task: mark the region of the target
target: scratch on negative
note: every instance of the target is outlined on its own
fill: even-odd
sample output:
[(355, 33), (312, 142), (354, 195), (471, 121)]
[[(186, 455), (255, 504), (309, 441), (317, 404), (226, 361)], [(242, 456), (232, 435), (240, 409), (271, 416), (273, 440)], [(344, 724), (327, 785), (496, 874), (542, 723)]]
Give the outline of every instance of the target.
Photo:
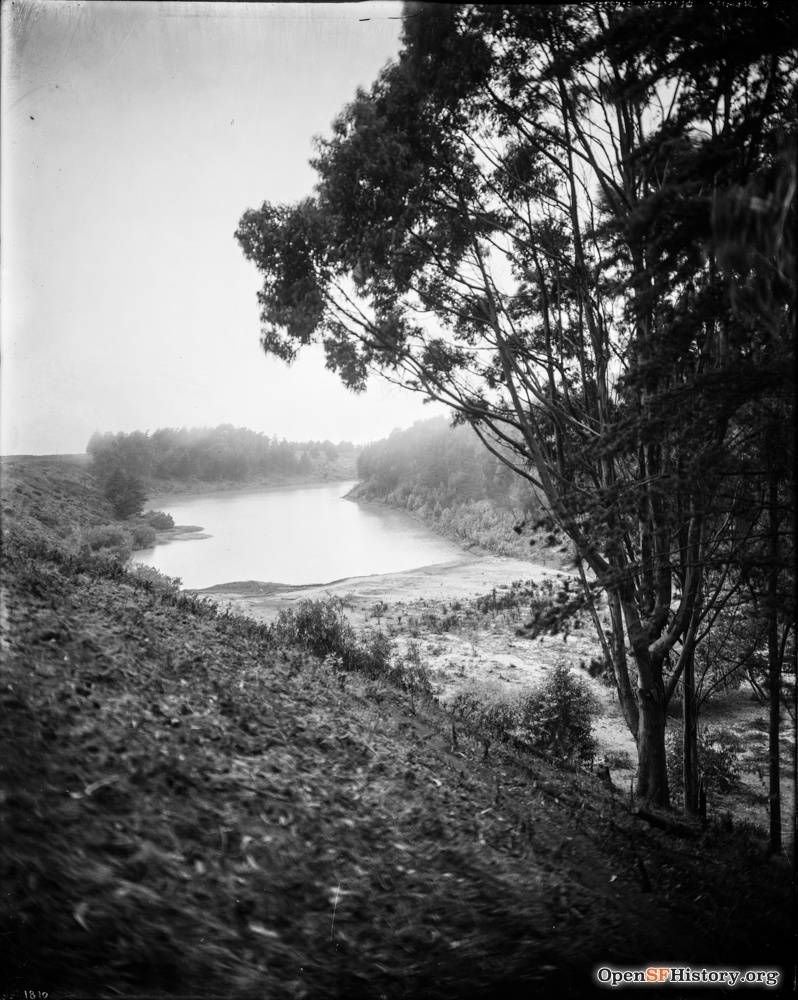
[(333, 940), (334, 929), (335, 919), (340, 890), (340, 881), (337, 886), (336, 891), (334, 902), (334, 905), (331, 923), (330, 940)]

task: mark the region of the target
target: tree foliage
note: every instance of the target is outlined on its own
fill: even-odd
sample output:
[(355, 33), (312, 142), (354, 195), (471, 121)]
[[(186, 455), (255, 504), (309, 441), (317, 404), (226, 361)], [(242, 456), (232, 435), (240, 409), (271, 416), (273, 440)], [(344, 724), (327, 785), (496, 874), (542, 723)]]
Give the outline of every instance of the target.
[[(550, 513), (573, 541), (583, 565), (609, 594), (613, 639), (607, 646), (623, 711), (639, 747), (638, 793), (658, 803), (668, 802), (664, 733), (666, 704), (694, 654), (699, 629), (725, 594), (725, 585), (707, 586), (707, 567), (732, 561), (738, 547), (734, 509), (747, 429), (761, 425), (763, 400), (791, 398), (793, 300), (791, 283), (777, 256), (794, 215), (794, 174), (787, 151), (794, 136), (798, 22), (791, 6), (771, 3), (756, 8), (724, 5), (419, 5), (406, 20), (401, 55), (341, 113), (313, 162), (319, 178), (314, 195), (292, 206), (265, 204), (244, 214), (236, 236), (245, 254), (260, 269), (263, 349), (289, 361), (305, 343), (322, 342), (329, 366), (357, 391), (372, 370), (451, 407), (456, 421), (469, 423), (490, 452), (543, 494)], [(738, 252), (723, 225), (739, 196), (756, 213), (757, 198), (770, 207), (780, 243)], [(770, 306), (766, 323), (751, 305), (765, 288)]]
[(120, 467), (115, 467), (102, 477), (103, 492), (111, 504), (117, 517), (125, 518), (142, 512), (146, 498), (144, 487), (139, 478)]
[(242, 481), (258, 476), (353, 475), (356, 451), (348, 441), (337, 445), (330, 442), (289, 442), (244, 428), (221, 425), (215, 428), (162, 428), (150, 433), (140, 432), (93, 435), (87, 447), (95, 472), (104, 480), (117, 468), (141, 479), (165, 479), (215, 481), (219, 480)]
[(478, 438), (466, 427), (451, 428), (443, 417), (417, 422), (407, 430), (395, 430), (388, 438), (365, 446), (358, 456), (357, 467), (358, 476), (365, 486), (382, 495), (389, 495), (398, 488), (421, 494), (427, 502), (449, 505), (466, 500), (490, 500), (507, 509), (523, 514), (539, 511), (539, 501), (535, 489), (517, 477), (501, 462), (484, 448)]
[(526, 555), (533, 540), (522, 536), (522, 529), (528, 524), (544, 526), (550, 534), (552, 525), (543, 508), (537, 492), (531, 484), (517, 476), (485, 448), (468, 426), (451, 427), (443, 416), (416, 423), (408, 429), (393, 431), (389, 437), (365, 446), (358, 456), (356, 497), (407, 509), (443, 533), (469, 544), (473, 543), (505, 555)]
[(592, 723), (597, 711), (597, 702), (585, 683), (580, 677), (574, 675), (565, 663), (559, 661), (536, 688), (522, 699), (518, 713), (518, 729), (529, 743), (543, 750), (557, 760), (583, 762), (592, 761), (597, 745), (592, 733)]

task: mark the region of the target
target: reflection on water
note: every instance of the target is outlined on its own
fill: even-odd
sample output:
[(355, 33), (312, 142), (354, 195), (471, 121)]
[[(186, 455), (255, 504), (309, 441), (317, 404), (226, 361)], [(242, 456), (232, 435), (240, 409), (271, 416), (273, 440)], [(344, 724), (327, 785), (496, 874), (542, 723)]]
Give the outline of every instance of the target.
[(184, 587), (201, 588), (224, 582), (253, 580), (294, 584), (324, 583), (350, 576), (395, 572), (422, 566), (452, 561), (462, 556), (462, 550), (453, 543), (434, 534), (404, 512), (342, 500), (355, 483), (343, 482), (318, 486), (179, 497), (159, 504), (172, 515), (177, 525), (200, 525), (211, 537), (206, 539), (175, 541), (136, 553), (133, 561), (153, 566), (169, 576), (181, 577)]

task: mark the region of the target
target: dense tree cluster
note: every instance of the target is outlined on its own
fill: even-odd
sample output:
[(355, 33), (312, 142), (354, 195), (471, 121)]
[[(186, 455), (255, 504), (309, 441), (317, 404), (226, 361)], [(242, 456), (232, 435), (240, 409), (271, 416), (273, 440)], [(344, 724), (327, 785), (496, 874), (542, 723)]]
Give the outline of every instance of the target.
[(120, 473), (139, 480), (218, 481), (246, 481), (253, 478), (304, 476), (348, 476), (353, 474), (357, 449), (350, 443), (314, 442), (288, 442), (243, 428), (222, 425), (215, 428), (159, 429), (151, 433), (141, 432), (93, 435), (87, 447), (95, 472), (104, 483)]
[(443, 417), (418, 422), (406, 430), (396, 430), (387, 438), (364, 447), (358, 457), (357, 470), (361, 484), (376, 496), (386, 497), (398, 490), (416, 494), (428, 502), (449, 505), (470, 500), (489, 500), (506, 509), (517, 511), (521, 516), (541, 510), (536, 490), (514, 474), (501, 462), (487, 451), (469, 427), (452, 428)]
[(447, 405), (515, 475), (534, 484), (578, 553), (586, 589), (594, 581), (606, 591), (612, 619), (611, 641), (599, 630), (625, 718), (638, 744), (638, 795), (663, 806), (669, 801), (665, 751), (666, 707), (679, 686), (685, 690), (685, 775), (695, 777), (695, 658), (721, 613), (744, 592), (764, 619), (771, 697), (771, 812), (774, 847), (778, 828), (778, 733), (783, 666), (793, 633), (792, 556), (794, 548), (791, 409), (794, 392), (796, 83), (798, 79), (798, 16), (793, 5), (598, 3), (553, 5), (411, 5), (399, 57), (341, 113), (313, 163), (319, 178), (313, 195), (293, 205), (266, 204), (243, 215), (236, 238), (260, 271), (263, 349), (289, 361), (304, 344), (320, 342), (345, 383), (360, 390), (372, 370)]
[(404, 508), (426, 521), (437, 530), (465, 544), (474, 543), (501, 554), (519, 556), (529, 552), (530, 539), (521, 537), (523, 526), (530, 523), (546, 527), (547, 537), (553, 539), (551, 522), (541, 505), (541, 498), (532, 484), (518, 477), (484, 447), (470, 428), (463, 426), (452, 428), (443, 417), (418, 422), (409, 429), (395, 431), (387, 438), (365, 447), (358, 458), (358, 497)]

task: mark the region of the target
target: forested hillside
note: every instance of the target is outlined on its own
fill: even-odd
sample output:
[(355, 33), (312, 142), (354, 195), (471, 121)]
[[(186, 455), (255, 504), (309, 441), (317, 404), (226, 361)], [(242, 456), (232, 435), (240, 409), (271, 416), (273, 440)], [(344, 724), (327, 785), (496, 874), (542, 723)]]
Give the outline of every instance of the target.
[[(446, 534), (466, 543), (473, 542), (500, 554), (529, 555), (531, 542), (533, 548), (557, 542), (535, 489), (485, 449), (469, 427), (461, 426), (452, 428), (443, 417), (418, 422), (406, 430), (396, 430), (387, 438), (365, 447), (357, 458), (357, 473), (361, 482), (353, 495), (360, 499), (373, 500), (405, 508)], [(544, 528), (542, 536), (533, 530)]]
[(334, 444), (330, 441), (289, 442), (244, 428), (222, 425), (214, 428), (163, 428), (150, 432), (93, 434), (86, 449), (92, 459), (95, 473), (104, 481), (115, 469), (144, 481), (205, 482), (267, 480), (281, 481), (297, 478), (333, 479), (354, 477), (357, 449), (349, 442)]

